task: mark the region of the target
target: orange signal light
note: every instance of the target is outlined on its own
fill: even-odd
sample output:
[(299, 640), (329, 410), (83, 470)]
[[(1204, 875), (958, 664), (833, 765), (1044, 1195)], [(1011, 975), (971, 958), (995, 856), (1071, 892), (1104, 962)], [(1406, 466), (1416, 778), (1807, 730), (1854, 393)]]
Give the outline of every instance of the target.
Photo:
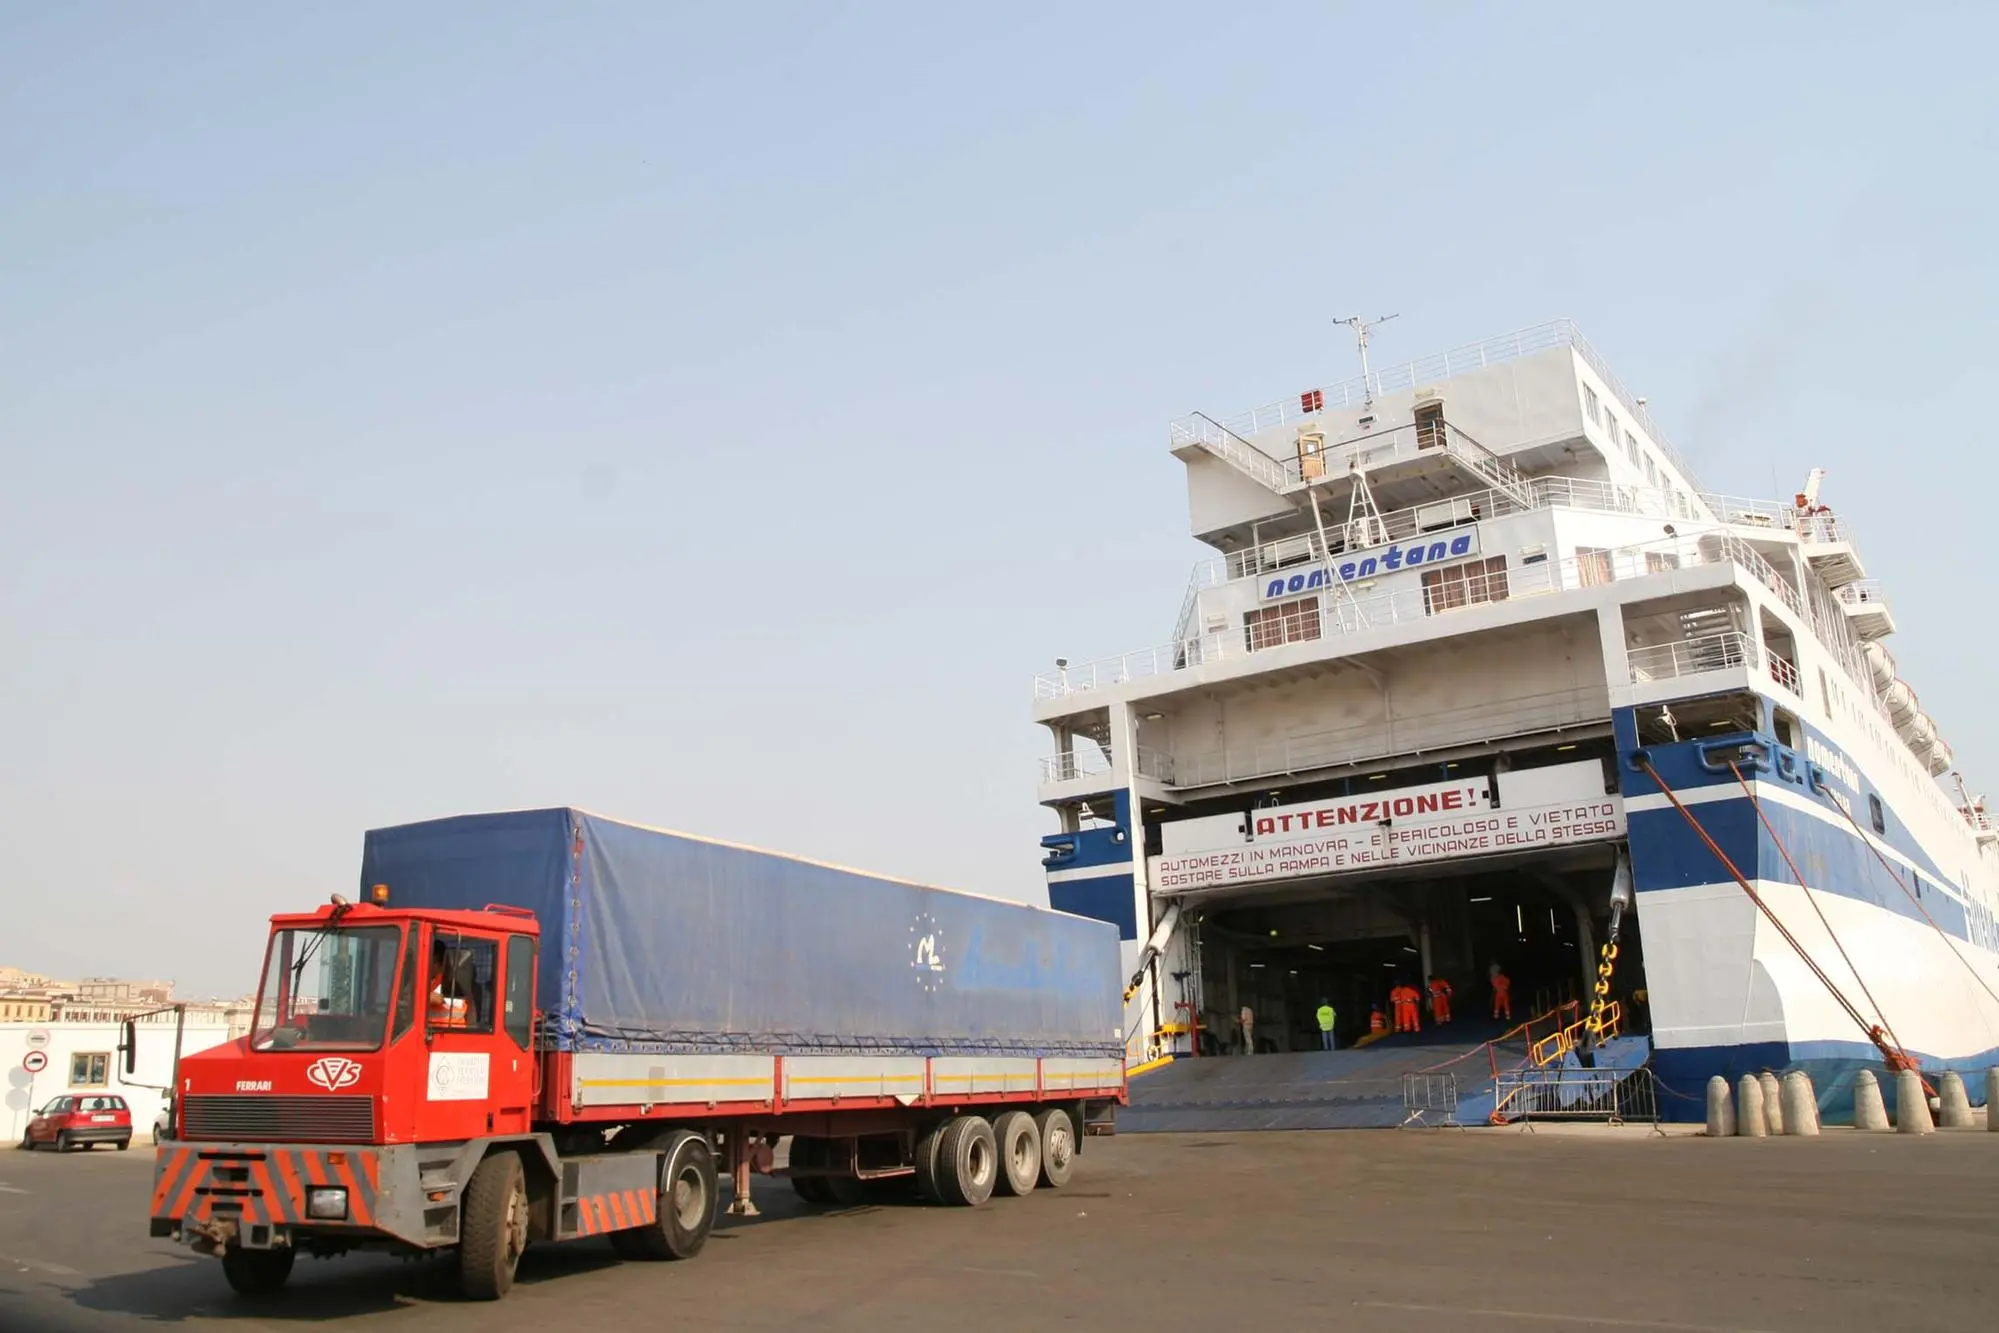
[(389, 887), (385, 884), (375, 884), (371, 890), (371, 898), (374, 904), (381, 906), (387, 905), (389, 898)]

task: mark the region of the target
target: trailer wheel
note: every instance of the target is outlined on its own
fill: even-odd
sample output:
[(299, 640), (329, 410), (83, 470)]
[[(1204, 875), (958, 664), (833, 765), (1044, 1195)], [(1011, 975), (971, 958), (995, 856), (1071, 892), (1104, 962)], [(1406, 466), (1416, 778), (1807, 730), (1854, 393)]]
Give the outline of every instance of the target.
[(512, 1285), (519, 1258), (525, 1248), (528, 1213), (528, 1201), (522, 1161), (514, 1152), (498, 1152), (487, 1157), (475, 1170), (464, 1192), (458, 1257), (462, 1295), (471, 1300), (495, 1300), (505, 1295)]
[(965, 1115), (953, 1119), (945, 1129), (938, 1148), (938, 1186), (945, 1203), (961, 1206), (979, 1206), (991, 1196), (999, 1170), (997, 1147), (991, 1124), (979, 1115)]
[(941, 1192), (939, 1180), (939, 1154), (943, 1135), (950, 1122), (946, 1120), (932, 1125), (918, 1137), (914, 1150), (915, 1183), (918, 1196), (924, 1202), (940, 1204), (946, 1202)]
[(248, 1250), (232, 1244), (225, 1249), (222, 1256), (222, 1266), (225, 1279), (233, 1290), (242, 1295), (255, 1296), (274, 1293), (285, 1285), (292, 1270), (296, 1254), (290, 1246), (261, 1250)]
[(1033, 1117), (1021, 1110), (1008, 1110), (994, 1120), (994, 1131), (1000, 1168), (996, 1184), (997, 1192), (1009, 1196), (1023, 1196), (1033, 1192), (1041, 1176), (1043, 1152), (1040, 1131)]
[(1036, 1114), (1033, 1119), (1040, 1132), (1041, 1144), (1040, 1180), (1044, 1186), (1060, 1189), (1070, 1181), (1075, 1151), (1075, 1134), (1073, 1122), (1067, 1111), (1052, 1106)]
[(675, 1130), (662, 1150), (656, 1222), (618, 1234), (629, 1236), (630, 1257), (648, 1260), (674, 1260), (691, 1258), (701, 1250), (713, 1227), (719, 1208), (718, 1183), (712, 1147), (707, 1138), (690, 1130)]
[[(825, 1140), (794, 1135), (789, 1154), (789, 1166), (810, 1168), (823, 1166), (825, 1155)], [(834, 1196), (827, 1178), (818, 1176), (792, 1176), (791, 1181), (796, 1194), (807, 1203), (823, 1206), (833, 1203)]]

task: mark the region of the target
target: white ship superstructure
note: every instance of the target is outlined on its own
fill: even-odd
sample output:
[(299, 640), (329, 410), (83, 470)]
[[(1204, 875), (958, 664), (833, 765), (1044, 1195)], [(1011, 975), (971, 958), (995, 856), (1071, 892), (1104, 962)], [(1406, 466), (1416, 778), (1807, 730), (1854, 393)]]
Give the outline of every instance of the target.
[(1132, 1062), (1186, 1052), (1248, 1004), (1272, 1050), (1317, 1043), (1312, 1011), (1331, 999), (1351, 1041), (1390, 984), (1442, 976), (1479, 1012), (1494, 965), (1505, 969), (1520, 1007), (1593, 984), (1622, 864), (1635, 888), (1613, 980), (1633, 1024), (1650, 1032), (1659, 1077), (1694, 1091), (1709, 1074), (1807, 1066), (1836, 1103), (1842, 1073), (1904, 1053), (1928, 1068), (1977, 1066), (1999, 1057), (1999, 857), (1992, 825), (1882, 643), (1897, 621), (1840, 520), (1819, 502), (1819, 473), (1789, 500), (1744, 500), (1709, 493), (1573, 326), (1562, 321), (1223, 418), (1196, 414), (1171, 424), (1171, 451), (1186, 465), (1192, 534), (1217, 552), (1195, 568), (1171, 634), (1160, 646), (1058, 668), (1036, 680), (1034, 715), (1056, 738), (1039, 790), (1061, 825), (1045, 842), (1051, 903), (1119, 924), (1134, 985), (1126, 1017)]

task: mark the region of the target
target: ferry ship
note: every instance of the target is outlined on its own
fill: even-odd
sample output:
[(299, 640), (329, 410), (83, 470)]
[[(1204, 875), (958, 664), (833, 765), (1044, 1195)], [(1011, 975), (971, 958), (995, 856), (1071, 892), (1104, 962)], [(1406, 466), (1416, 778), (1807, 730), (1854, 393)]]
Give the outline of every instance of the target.
[(1979, 1069), (1999, 1061), (1999, 834), (1886, 646), (1897, 617), (1814, 471), (1791, 498), (1754, 501), (1710, 492), (1575, 326), (1562, 320), (1382, 371), (1367, 366), (1367, 325), (1347, 320), (1360, 335), (1362, 375), (1229, 417), (1194, 413), (1169, 425), (1170, 451), (1186, 468), (1191, 533), (1215, 553), (1195, 566), (1166, 642), (1099, 661), (1058, 661), (1035, 681), (1033, 715), (1054, 737), (1038, 792), (1060, 824), (1043, 842), (1050, 905), (1117, 924), (1130, 983), (1124, 1027), (1131, 1066), (1242, 1046), (1237, 1013), (1253, 1010), (1252, 1050), (1318, 1049), (1317, 1009), (1330, 1000), (1340, 1047), (1367, 1041), (1373, 1009), (1396, 983), (1449, 982), (1462, 1012), (1484, 1021), (1502, 972), (1515, 1017), (1569, 1000), (1643, 1038), (1671, 1108), (1697, 1119), (1708, 1078), (1804, 1068), (1835, 1114), (1859, 1068)]

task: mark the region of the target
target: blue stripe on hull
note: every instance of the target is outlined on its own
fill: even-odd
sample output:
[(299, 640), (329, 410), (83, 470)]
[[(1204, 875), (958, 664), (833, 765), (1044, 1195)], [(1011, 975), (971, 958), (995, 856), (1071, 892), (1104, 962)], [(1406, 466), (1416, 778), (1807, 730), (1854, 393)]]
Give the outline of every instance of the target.
[(1138, 937), (1133, 873), (1127, 872), (1119, 875), (1054, 882), (1047, 885), (1050, 908), (1058, 911), (1108, 922), (1116, 926), (1121, 940), (1130, 941)]
[[(1765, 787), (1757, 784), (1762, 810), (1811, 889), (1859, 901), (1920, 923), (1924, 916), (1858, 834), (1834, 811), (1828, 811), (1837, 824), (1768, 800)], [(1634, 811), (1628, 815), (1635, 887), (1640, 893), (1726, 881), (1727, 872), (1682, 814), (1671, 808)], [(1798, 883), (1777, 843), (1764, 828), (1747, 796), (1689, 806), (1691, 813), (1746, 877), (1785, 883)], [(1964, 908), (1926, 876), (1912, 883), (1904, 869), (1902, 883), (1920, 889), (1921, 905), (1942, 929), (1960, 939), (1971, 940)]]
[[(1683, 795), (1711, 788), (1726, 787), (1739, 790), (1736, 779), (1722, 760), (1731, 747), (1707, 741), (1641, 747), (1660, 775), (1675, 792)], [(1864, 822), (1871, 818), (1867, 798), (1871, 795), (1882, 801), (1884, 830), (1876, 836), (1932, 879), (1947, 878), (1884, 794), (1867, 784), (1863, 774), (1861, 791), (1842, 791), (1842, 799), (1856, 820)], [(1742, 770), (1750, 780), (1782, 785), (1821, 804), (1831, 818), (1852, 830), (1832, 800), (1814, 790), (1810, 779), (1815, 769), (1804, 756), (1786, 749), (1769, 736), (1757, 736), (1756, 742), (1778, 758), (1791, 780), (1780, 777), (1774, 768)], [(1619, 742), (1620, 789), (1627, 799), (1656, 796), (1660, 791), (1652, 777), (1636, 767), (1631, 758), (1639, 752), (1632, 710), (1622, 709), (1613, 718)], [(1841, 754), (1857, 772), (1860, 765), (1816, 730), (1807, 728), (1817, 744)], [(1711, 749), (1717, 769), (1709, 769), (1700, 759), (1703, 747)]]
[[(1879, 1052), (1863, 1042), (1815, 1041), (1792, 1044), (1769, 1042), (1731, 1046), (1655, 1049), (1652, 1066), (1661, 1085), (1660, 1106), (1666, 1120), (1695, 1123), (1705, 1118), (1706, 1083), (1716, 1074), (1725, 1078), (1733, 1091), (1742, 1075), (1803, 1070), (1812, 1078), (1823, 1122), (1837, 1125), (1852, 1122), (1854, 1078), (1862, 1068), (1874, 1071), (1891, 1115), (1896, 1111), (1896, 1080), (1887, 1073)], [(1984, 1104), (1985, 1070), (1999, 1063), (1999, 1047), (1947, 1060), (1918, 1053), (1916, 1059), (1932, 1081), (1948, 1068), (1961, 1074), (1973, 1106)]]

